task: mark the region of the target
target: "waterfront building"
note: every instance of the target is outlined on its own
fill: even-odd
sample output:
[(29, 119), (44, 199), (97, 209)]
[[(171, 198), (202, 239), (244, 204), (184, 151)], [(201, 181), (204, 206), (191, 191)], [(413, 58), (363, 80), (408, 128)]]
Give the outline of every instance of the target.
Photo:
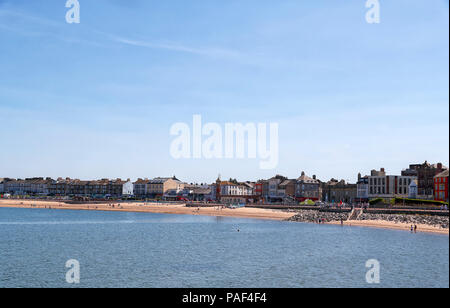
[(147, 184), (147, 195), (153, 198), (158, 198), (163, 197), (164, 194), (170, 190), (174, 190), (181, 191), (184, 187), (185, 184), (179, 180), (174, 176), (173, 178), (165, 177), (167, 178), (159, 177), (149, 181)]
[(248, 182), (241, 183), (234, 180), (232, 181), (221, 181), (219, 177), (214, 185), (211, 186), (211, 191), (215, 191), (215, 200), (223, 203), (234, 204), (240, 204), (256, 201), (259, 197), (254, 194), (254, 190), (255, 184)]
[(412, 176), (390, 175), (386, 175), (384, 168), (379, 171), (372, 170), (371, 174), (368, 178), (369, 182), (369, 199), (380, 198), (389, 199), (398, 197), (407, 198), (409, 195), (409, 188), (412, 181), (417, 180), (417, 176)]
[(449, 170), (445, 170), (434, 177), (434, 199), (440, 201), (449, 202), (448, 186), (449, 180)]
[(412, 199), (416, 199), (418, 195), (418, 187), (417, 180), (413, 180), (409, 186), (409, 195), (408, 197)]
[(441, 164), (443, 163), (431, 164), (426, 161), (422, 164), (411, 164), (408, 169), (402, 170), (402, 176), (416, 176), (418, 181), (418, 190), (417, 197), (425, 199), (433, 199), (434, 195), (433, 193), (434, 189), (434, 177), (440, 173), (449, 169)]
[(358, 174), (357, 191), (356, 200), (354, 201), (361, 203), (365, 203), (369, 201), (369, 177), (367, 176), (362, 177), (361, 174)]
[(276, 175), (275, 177), (269, 179), (268, 182), (268, 190), (267, 201), (270, 202), (282, 202), (285, 196), (285, 189), (281, 188), (280, 184), (286, 181), (288, 179), (285, 177), (280, 175)]
[(148, 188), (149, 179), (146, 178), (144, 179), (139, 178), (138, 180), (133, 183), (133, 194), (137, 197), (146, 197), (148, 194), (147, 188)]
[(211, 194), (211, 187), (208, 185), (186, 184), (182, 190), (172, 189), (165, 193), (163, 197), (164, 200), (173, 201), (195, 201), (199, 202), (208, 201)]
[(128, 181), (123, 181), (122, 186), (122, 196), (127, 196), (129, 197), (134, 195), (134, 189), (133, 182), (129, 179), (126, 180)]
[(295, 198), (296, 188), (296, 182), (298, 182), (294, 179), (288, 179), (280, 183), (279, 187), (282, 191), (285, 197), (291, 198)]
[(357, 197), (357, 184), (352, 184), (346, 183), (344, 179), (340, 181), (332, 179), (324, 185), (323, 184), (323, 188), (322, 197), (323, 201), (334, 203), (352, 203), (356, 201)]
[(314, 174), (312, 178), (306, 175), (305, 172), (302, 172), (301, 176), (297, 179), (296, 184), (295, 198), (299, 201), (302, 202), (308, 199), (314, 201), (318, 201), (320, 196), (320, 180), (319, 182)]

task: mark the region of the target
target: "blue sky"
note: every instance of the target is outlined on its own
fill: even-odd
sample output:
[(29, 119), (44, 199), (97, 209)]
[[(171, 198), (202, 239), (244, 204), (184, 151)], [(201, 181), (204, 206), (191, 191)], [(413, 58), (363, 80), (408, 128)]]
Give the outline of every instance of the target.
[[(365, 0), (325, 1), (275, 0), (170, 0), (166, 1), (132, 0), (81, 0), (81, 24), (66, 24), (65, 0), (0, 0), (0, 122), (2, 129), (0, 152), (0, 177), (65, 176), (87, 179), (108, 177), (137, 178), (175, 175), (185, 181), (211, 182), (219, 175), (246, 180), (268, 178), (276, 174), (298, 177), (302, 171), (326, 181), (333, 177), (354, 182), (358, 172), (366, 174), (383, 166), (394, 175), (412, 163), (441, 161), (448, 166), (449, 148), (449, 19), (448, 0), (381, 0), (381, 24), (366, 24)], [(259, 170), (259, 160), (174, 160), (170, 155), (170, 127), (176, 122), (191, 123), (193, 114), (201, 114), (205, 122), (279, 122), (280, 162), (276, 170)]]

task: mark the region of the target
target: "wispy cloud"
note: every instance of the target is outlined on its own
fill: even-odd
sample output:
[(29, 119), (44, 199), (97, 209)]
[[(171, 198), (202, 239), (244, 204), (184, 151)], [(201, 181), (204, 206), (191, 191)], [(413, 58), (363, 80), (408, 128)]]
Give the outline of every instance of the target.
[(39, 17), (29, 14), (23, 12), (7, 10), (8, 9), (0, 9), (0, 17), (10, 17), (15, 19), (16, 20), (25, 21), (46, 26), (50, 26), (54, 27), (57, 26), (61, 26), (62, 22), (59, 22), (45, 18)]
[[(229, 49), (210, 47), (193, 47), (171, 42), (154, 42), (127, 38), (86, 28), (89, 35), (96, 34), (101, 36), (111, 42), (125, 45), (145, 48), (166, 50), (176, 52), (186, 53), (214, 58), (220, 58), (237, 59), (242, 56), (239, 52)], [(27, 36), (51, 36), (70, 43), (81, 43), (98, 46), (103, 46), (96, 40), (94, 41), (64, 36), (58, 36), (54, 33), (50, 31), (45, 31), (25, 30), (18, 27), (2, 23), (4, 24), (0, 24), (0, 29)], [(0, 17), (8, 17), (17, 22), (18, 21), (52, 28), (60, 27), (63, 23), (21, 12), (8, 10), (4, 9), (0, 9)]]
[(132, 46), (148, 48), (153, 49), (163, 49), (172, 51), (177, 52), (181, 52), (204, 56), (215, 57), (224, 58), (222, 57), (231, 58), (236, 58), (240, 56), (239, 52), (233, 50), (218, 48), (212, 48), (208, 47), (200, 48), (191, 47), (179, 44), (169, 43), (158, 43), (146, 41), (131, 39), (109, 34), (102, 33), (114, 42)]

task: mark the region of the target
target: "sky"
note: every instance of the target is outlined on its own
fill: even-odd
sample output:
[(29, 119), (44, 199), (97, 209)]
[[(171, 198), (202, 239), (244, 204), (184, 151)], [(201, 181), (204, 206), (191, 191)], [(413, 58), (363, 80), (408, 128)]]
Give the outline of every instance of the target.
[[(269, 178), (277, 174), (297, 179), (303, 171), (324, 181), (334, 178), (355, 182), (358, 173), (369, 174), (370, 170), (384, 167), (389, 174), (398, 174), (411, 163), (439, 162), (449, 166), (449, 0), (380, 0), (380, 24), (367, 24), (365, 0), (328, 0), (312, 1), (290, 0), (166, 0), (80, 0), (80, 24), (68, 24), (65, 19), (66, 13), (65, 0), (0, 0), (0, 177), (20, 178), (42, 176), (88, 179), (105, 178), (150, 178), (175, 175), (186, 182), (213, 182), (218, 175), (243, 181)], [(279, 123), (279, 164), (273, 171), (259, 169), (259, 159), (173, 159), (169, 150), (174, 137), (169, 134), (171, 126), (178, 122), (192, 124), (194, 114), (200, 114), (204, 122), (227, 123)]]

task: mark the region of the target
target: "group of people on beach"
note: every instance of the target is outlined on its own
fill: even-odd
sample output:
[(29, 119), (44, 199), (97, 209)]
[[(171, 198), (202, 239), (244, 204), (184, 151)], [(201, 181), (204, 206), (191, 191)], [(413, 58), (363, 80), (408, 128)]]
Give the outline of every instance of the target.
[(418, 229), (417, 225), (411, 225), (411, 233), (417, 233), (417, 229)]

